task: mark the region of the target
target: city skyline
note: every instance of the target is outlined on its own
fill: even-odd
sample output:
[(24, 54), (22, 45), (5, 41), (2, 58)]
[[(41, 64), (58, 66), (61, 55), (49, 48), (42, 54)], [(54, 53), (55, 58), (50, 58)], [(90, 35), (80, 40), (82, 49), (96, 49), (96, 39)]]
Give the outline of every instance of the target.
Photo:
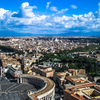
[(82, 1), (76, 0), (65, 1), (65, 0), (63, 2), (60, 0), (46, 0), (38, 1), (40, 0), (35, 1), (31, 0), (26, 1), (24, 0), (5, 0), (0, 2), (0, 36), (100, 36), (100, 2), (99, 0), (93, 1), (95, 0), (89, 1), (91, 0), (86, 0)]

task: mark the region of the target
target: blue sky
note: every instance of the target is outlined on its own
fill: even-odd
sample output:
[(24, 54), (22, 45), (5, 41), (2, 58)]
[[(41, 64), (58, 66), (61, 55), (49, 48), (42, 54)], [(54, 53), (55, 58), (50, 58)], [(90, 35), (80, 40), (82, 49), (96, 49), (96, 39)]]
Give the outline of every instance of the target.
[(100, 9), (98, 5), (100, 5), (100, 0), (3, 0), (1, 1), (0, 2), (0, 36), (30, 36), (34, 35), (43, 36), (48, 35), (48, 36), (52, 35), (74, 36), (100, 36)]

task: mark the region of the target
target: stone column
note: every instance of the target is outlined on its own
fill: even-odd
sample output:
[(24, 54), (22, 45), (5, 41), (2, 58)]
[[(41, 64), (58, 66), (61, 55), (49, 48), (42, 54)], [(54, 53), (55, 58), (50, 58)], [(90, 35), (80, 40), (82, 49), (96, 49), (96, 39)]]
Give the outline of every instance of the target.
[(17, 83), (19, 83), (19, 77), (17, 77)]
[(22, 77), (20, 77), (20, 83), (22, 83)]

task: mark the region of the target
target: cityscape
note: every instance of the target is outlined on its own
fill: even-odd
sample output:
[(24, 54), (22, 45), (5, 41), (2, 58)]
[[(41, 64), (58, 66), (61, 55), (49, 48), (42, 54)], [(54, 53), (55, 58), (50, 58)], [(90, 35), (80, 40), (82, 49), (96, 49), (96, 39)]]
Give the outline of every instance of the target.
[(3, 0), (0, 4), (0, 100), (100, 100), (100, 0), (72, 0), (68, 1), (54, 0), (46, 1), (48, 0), (36, 0), (38, 1), (28, 0), (27, 2), (24, 0)]

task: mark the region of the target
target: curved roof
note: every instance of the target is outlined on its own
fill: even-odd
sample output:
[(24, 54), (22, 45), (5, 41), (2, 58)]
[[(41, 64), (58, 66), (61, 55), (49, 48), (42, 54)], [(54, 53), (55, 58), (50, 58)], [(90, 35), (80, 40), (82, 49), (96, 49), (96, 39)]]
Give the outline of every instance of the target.
[(23, 74), (19, 76), (24, 77), (31, 77), (40, 78), (46, 82), (47, 84), (45, 88), (40, 90), (40, 91), (30, 95), (31, 98), (38, 97), (40, 95), (44, 94), (50, 90), (55, 86), (54, 82), (48, 78), (40, 76), (36, 76), (27, 74)]

